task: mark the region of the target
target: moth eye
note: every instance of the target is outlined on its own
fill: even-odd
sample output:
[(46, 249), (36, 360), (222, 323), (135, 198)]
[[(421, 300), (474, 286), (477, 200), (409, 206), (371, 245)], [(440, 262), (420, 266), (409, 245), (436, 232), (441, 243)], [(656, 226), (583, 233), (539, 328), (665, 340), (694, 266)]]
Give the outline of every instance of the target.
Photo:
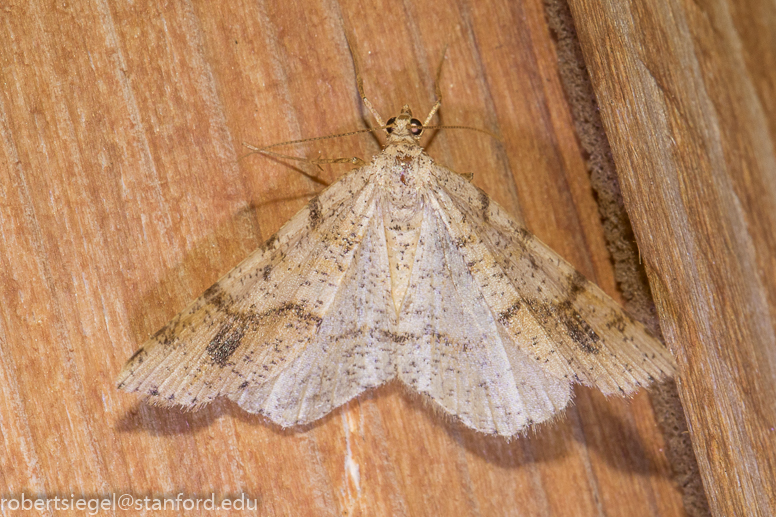
[(413, 135), (417, 136), (421, 134), (423, 130), (423, 126), (421, 121), (418, 120), (413, 118), (410, 122), (410, 130)]
[(395, 122), (396, 118), (394, 116), (387, 121), (386, 126), (387, 126), (386, 129), (389, 134), (393, 132)]

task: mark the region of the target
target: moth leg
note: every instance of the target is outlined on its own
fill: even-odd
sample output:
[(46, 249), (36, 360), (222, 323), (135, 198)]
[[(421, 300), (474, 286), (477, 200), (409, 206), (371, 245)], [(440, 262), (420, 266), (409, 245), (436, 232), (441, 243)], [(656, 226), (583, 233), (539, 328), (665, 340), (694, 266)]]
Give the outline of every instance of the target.
[(310, 163), (318, 165), (319, 164), (331, 164), (350, 163), (359, 167), (368, 164), (364, 160), (359, 157), (352, 157), (350, 158), (336, 158), (322, 159), (306, 160)]
[(448, 168), (447, 168), (449, 171), (462, 177), (468, 182), (472, 182), (474, 176), (474, 172), (464, 173), (459, 173)]
[(281, 154), (263, 149), (257, 149), (257, 152), (279, 158), (291, 160), (306, 163), (313, 165), (320, 166), (320, 164), (331, 164), (350, 163), (359, 166), (367, 165), (365, 161), (359, 157), (343, 158), (334, 158), (312, 159)]

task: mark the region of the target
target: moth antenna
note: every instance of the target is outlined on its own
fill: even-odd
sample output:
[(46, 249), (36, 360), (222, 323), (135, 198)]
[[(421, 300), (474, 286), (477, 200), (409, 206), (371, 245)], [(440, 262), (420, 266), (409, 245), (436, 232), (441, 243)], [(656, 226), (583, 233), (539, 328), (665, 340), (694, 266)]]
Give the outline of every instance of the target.
[(345, 35), (349, 51), (353, 62), (359, 94), (364, 104), (371, 113), (380, 127), (384, 128), (386, 125), (382, 118), (372, 104), (367, 98), (364, 91), (363, 78), (361, 77), (360, 68), (357, 56), (352, 47), (347, 31)]
[(436, 113), (441, 106), (442, 100), (442, 96), (440, 84), (441, 74), (446, 53), (449, 44), (445, 44), (439, 64), (437, 68), (435, 79), (435, 96), (437, 100), (435, 104), (426, 118), (423, 124), (424, 128), (429, 124), (432, 118)]

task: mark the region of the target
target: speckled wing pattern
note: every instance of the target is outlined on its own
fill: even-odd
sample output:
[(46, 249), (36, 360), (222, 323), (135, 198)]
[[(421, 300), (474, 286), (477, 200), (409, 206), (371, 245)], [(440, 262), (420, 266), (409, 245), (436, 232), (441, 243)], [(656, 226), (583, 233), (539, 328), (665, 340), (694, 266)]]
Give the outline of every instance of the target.
[(554, 377), (526, 356), (504, 330), (491, 308), (459, 245), (447, 230), (444, 220), (446, 216), (430, 203), (425, 208), (425, 214), (408, 293), (399, 318), (398, 376), (404, 383), (429, 396), (447, 412), (458, 417), (468, 426), (485, 432), (511, 436), (531, 424), (546, 420), (566, 406), (570, 398), (570, 382)]
[(259, 249), (221, 279), (153, 336), (134, 354), (120, 374), (119, 389), (147, 394), (155, 402), (195, 407), (208, 403), (218, 396), (232, 394), (272, 378), (300, 355), (319, 332), (340, 287), (366, 234), (375, 209), (376, 193), (375, 184), (369, 181), (369, 169), (363, 168), (352, 172), (323, 192), (298, 213)]
[(398, 126), (385, 149), (370, 164), (351, 172), (316, 197), (261, 248), (225, 276), (142, 346), (123, 369), (118, 387), (143, 394), (158, 403), (197, 407), (224, 395), (249, 412), (261, 413), (284, 427), (313, 422), (364, 391), (396, 378), (434, 401), (441, 409), (481, 432), (510, 436), (558, 414), (570, 401), (573, 382), (597, 387), (606, 394), (626, 394), (674, 372), (673, 360), (665, 348), (611, 299), (515, 221), (503, 209), (463, 177), (433, 163), (406, 126)]
[(262, 413), (283, 427), (314, 421), (371, 387), (377, 387), (394, 377), (396, 344), (389, 333), (396, 323), (396, 316), (391, 301), (389, 266), (384, 231), (379, 217), (373, 217), (348, 271), (316, 334), (288, 367), (266, 382), (233, 393), (228, 395), (247, 411)]
[(638, 322), (629, 317), (615, 301), (573, 268), (570, 264), (522, 227), (484, 193), (457, 175), (437, 166), (434, 170), (438, 188), (432, 202), (445, 220), (445, 226), (504, 332), (519, 349), (547, 372), (555, 377), (596, 387), (606, 394), (627, 394), (660, 378), (673, 376), (675, 368), (673, 359), (665, 348)]

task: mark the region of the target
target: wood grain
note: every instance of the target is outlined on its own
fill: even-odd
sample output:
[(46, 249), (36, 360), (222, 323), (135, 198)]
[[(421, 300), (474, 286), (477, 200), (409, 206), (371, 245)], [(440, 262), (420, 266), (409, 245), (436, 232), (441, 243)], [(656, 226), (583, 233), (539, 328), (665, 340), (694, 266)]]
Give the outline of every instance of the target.
[[(242, 140), (258, 145), (362, 129), (366, 113), (359, 100), (344, 35), (347, 30), (361, 59), (367, 93), (385, 118), (408, 102), (419, 113), (433, 105), (433, 73), (446, 42), (449, 46), (442, 80), (442, 123), (481, 127), (502, 135), (504, 145), (473, 132), (448, 131), (432, 136), (428, 153), (455, 171), (475, 173), (474, 182), (610, 294), (617, 295), (597, 209), (557, 71), (557, 61), (540, 1), (378, 2), (138, 2), (9, 3), (1, 13), (0, 54), (3, 81), (0, 85), (0, 428), (0, 495), (101, 496), (116, 493), (199, 496), (241, 494), (260, 500), (261, 515), (685, 515), (648, 397), (642, 392), (631, 400), (607, 399), (590, 389), (576, 389), (576, 405), (555, 422), (509, 442), (476, 434), (442, 418), (421, 401), (392, 384), (369, 393), (308, 428), (281, 430), (223, 400), (195, 413), (149, 407), (115, 388), (115, 376), (138, 345), (275, 231), (319, 189), (321, 185), (270, 158), (243, 155)], [(303, 157), (370, 156), (380, 149), (374, 137), (365, 136), (301, 145), (291, 151)], [(344, 171), (327, 167), (319, 176), (330, 183)]]
[(680, 0), (662, 3), (570, 1), (620, 176), (623, 192), (658, 305), (663, 333), (679, 360), (681, 394), (712, 511), (716, 516), (776, 514), (776, 387), (776, 340), (773, 324), (776, 313), (776, 236), (776, 167), (773, 96), (776, 72), (772, 42), (776, 21), (776, 8), (772, 2), (687, 2)]

